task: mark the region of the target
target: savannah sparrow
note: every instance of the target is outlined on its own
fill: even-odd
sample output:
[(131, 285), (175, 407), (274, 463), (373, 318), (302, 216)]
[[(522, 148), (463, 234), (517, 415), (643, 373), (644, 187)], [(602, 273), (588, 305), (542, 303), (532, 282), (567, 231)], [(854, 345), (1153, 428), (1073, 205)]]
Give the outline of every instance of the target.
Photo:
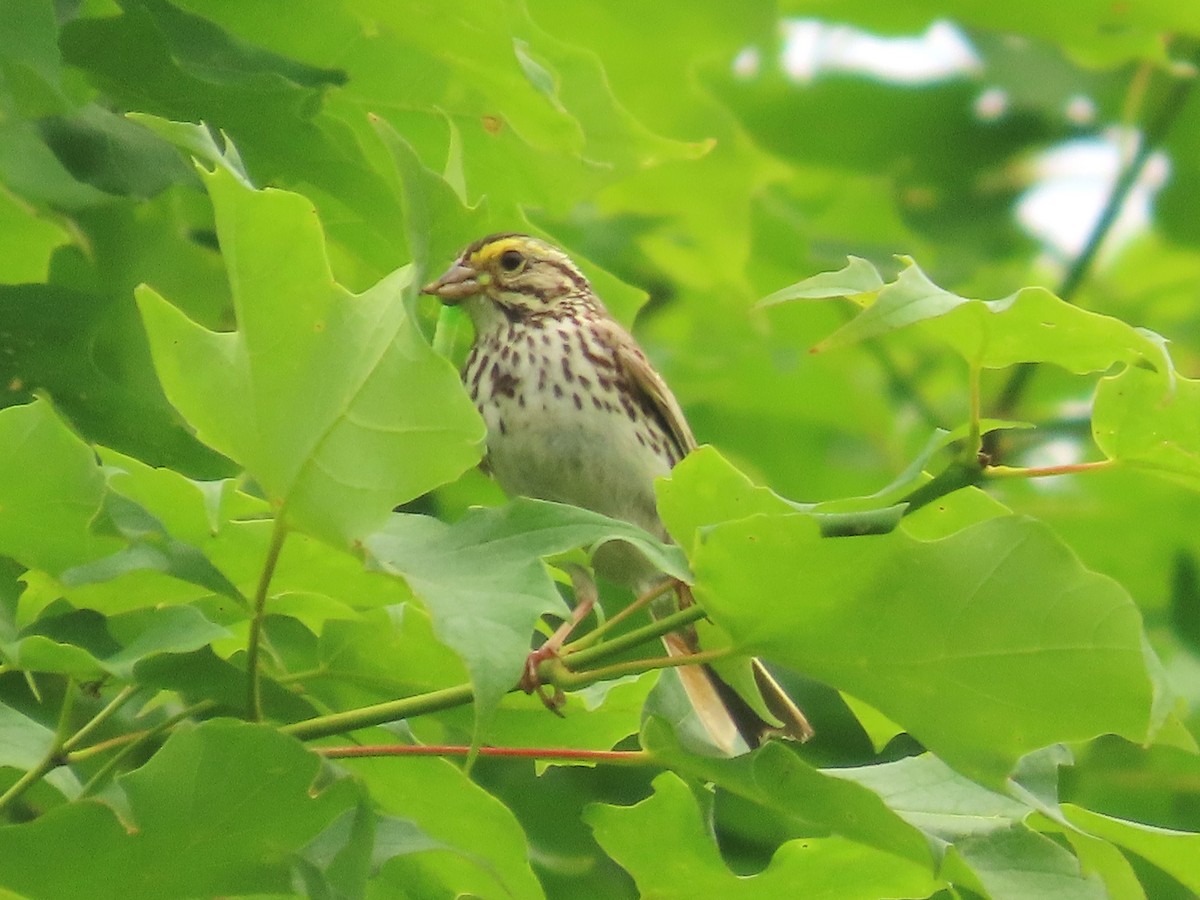
[[(654, 479), (667, 474), (697, 444), (677, 401), (632, 337), (609, 314), (583, 274), (561, 249), (524, 234), (502, 233), (483, 238), (465, 248), (446, 273), (422, 290), (451, 305), (464, 305), (476, 334), (462, 377), (487, 426), (486, 466), (506, 493), (570, 504), (635, 524), (664, 540), (669, 539), (656, 511)], [(780, 733), (804, 740), (812, 734), (806, 718), (756, 659), (752, 671), (766, 705), (783, 725), (769, 725), (709, 669), (689, 666), (678, 670), (689, 698), (714, 743), (729, 751), (740, 736), (752, 748), (769, 734)], [(598, 574), (641, 593), (662, 584), (664, 576), (628, 543), (611, 542), (598, 549), (594, 561)], [(665, 641), (673, 656), (694, 649), (695, 637), (672, 635)]]

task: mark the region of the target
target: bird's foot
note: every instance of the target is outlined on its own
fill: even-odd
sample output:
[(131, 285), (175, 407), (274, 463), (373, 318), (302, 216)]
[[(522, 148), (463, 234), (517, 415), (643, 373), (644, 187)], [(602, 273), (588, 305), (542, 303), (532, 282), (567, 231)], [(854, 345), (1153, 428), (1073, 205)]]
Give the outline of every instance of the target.
[(542, 678), (540, 670), (543, 663), (552, 659), (557, 660), (559, 656), (559, 647), (554, 645), (554, 641), (548, 641), (527, 656), (518, 686), (528, 694), (536, 693), (546, 707), (557, 715), (563, 716), (562, 707), (565, 703), (565, 694), (556, 684), (552, 690), (548, 689)]
[(559, 660), (563, 646), (574, 630), (593, 609), (597, 601), (597, 589), (592, 579), (584, 569), (573, 564), (565, 567), (571, 578), (576, 597), (576, 604), (571, 615), (542, 646), (531, 652), (526, 659), (518, 686), (528, 694), (536, 693), (548, 709), (562, 717), (561, 707), (565, 704), (565, 694), (556, 684), (551, 692), (546, 688), (541, 672), (542, 664), (550, 660)]

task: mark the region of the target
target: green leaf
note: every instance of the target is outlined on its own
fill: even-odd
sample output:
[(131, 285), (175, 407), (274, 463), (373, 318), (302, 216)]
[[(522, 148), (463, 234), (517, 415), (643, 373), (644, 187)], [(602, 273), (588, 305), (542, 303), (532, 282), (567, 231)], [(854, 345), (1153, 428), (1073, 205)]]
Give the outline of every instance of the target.
[(290, 523), (343, 547), (381, 525), (390, 509), (454, 477), (476, 461), (482, 426), (447, 362), (434, 355), (405, 314), (401, 293), (411, 289), (411, 269), (401, 269), (364, 294), (353, 296), (332, 280), (314, 211), (303, 197), (282, 191), (253, 191), (222, 168), (204, 176), (216, 210), (219, 237), (229, 265), (239, 326), (237, 333), (215, 333), (196, 325), (147, 287), (137, 293), (155, 361), (169, 398), (208, 443), (245, 466)]
[[(305, 684), (310, 693), (336, 709), (348, 709), (436, 690), (467, 680), (468, 675), (460, 658), (436, 639), (427, 613), (412, 603), (366, 614), (363, 621), (328, 621), (320, 635), (320, 676)], [(472, 741), (495, 746), (530, 746), (610, 749), (623, 738), (638, 731), (643, 704), (655, 680), (651, 673), (638, 677), (594, 686), (568, 694), (562, 717), (549, 714), (539, 698), (516, 693), (505, 696), (496, 715), (477, 730), (474, 710), (468, 707), (445, 710), (407, 721), (406, 725), (419, 740), (429, 743), (467, 743)]]
[(208, 645), (214, 640), (228, 635), (226, 629), (211, 622), (193, 607), (176, 606), (159, 609), (146, 609), (103, 618), (89, 611), (75, 611), (59, 616), (44, 615), (21, 635), (0, 643), (4, 656), (25, 671), (62, 673), (82, 681), (99, 679), (108, 674), (124, 680), (133, 679), (135, 666), (144, 660), (158, 655), (188, 653)]
[[(481, 733), (479, 742), (503, 746), (568, 747), (582, 749), (607, 750), (639, 731), (648, 699), (658, 682), (652, 672), (635, 677), (626, 677), (613, 682), (605, 682), (569, 693), (559, 716), (549, 715), (540, 697), (519, 693), (507, 695), (501, 703), (500, 711)], [(556, 762), (555, 765), (594, 765), (586, 760)], [(473, 724), (465, 722), (455, 732), (461, 735), (471, 734), (466, 726)], [(443, 720), (452, 719), (451, 715), (442, 715)]]
[(66, 169), (79, 181), (91, 185), (108, 194), (149, 198), (176, 182), (196, 185), (196, 174), (171, 146), (146, 129), (95, 104), (91, 104), (70, 115), (47, 118), (38, 123), (43, 139)]
[(829, 775), (845, 779), (872, 790), (903, 819), (921, 830), (943, 849), (967, 837), (1007, 830), (1022, 822), (1032, 811), (1028, 805), (979, 785), (963, 777), (929, 753), (889, 763), (826, 770)]
[[(0, 414), (0, 793), (46, 757), (69, 679), (101, 680), (76, 692), (68, 729), (81, 726), (128, 686), (137, 691), (76, 748), (95, 752), (31, 784), (5, 814), (39, 839), (0, 847), (0, 896), (480, 897), (558, 898), (858, 892), (873, 896), (1141, 899), (1193, 895), (1200, 551), (1195, 382), (1176, 380), (1155, 333), (1194, 377), (1200, 360), (1200, 105), (1192, 87), (1200, 13), (1194, 3), (0, 0), (0, 408), (49, 399), (67, 439), (20, 447)], [(354, 333), (341, 352), (313, 333), (314, 284), (348, 307), (383, 280), (398, 293), (408, 319), (381, 301), (362, 317), (430, 334), (439, 315), (459, 317), (458, 337), (438, 345), (446, 357), (464, 351), (469, 322), (412, 290), (486, 231), (527, 230), (560, 244), (576, 260), (616, 318), (629, 325), (709, 446), (660, 485), (661, 510), (686, 555), (701, 568), (700, 602), (736, 602), (734, 635), (704, 622), (704, 636), (742, 647), (744, 632), (841, 693), (771, 664), (817, 724), (818, 738), (725, 761), (698, 758), (648, 720), (643, 745), (692, 792), (656, 767), (556, 766), (481, 757), (465, 774), (457, 760), (375, 759), (321, 766), (342, 797), (303, 834), (274, 838), (324, 795), (289, 781), (288, 803), (268, 793), (315, 761), (292, 744), (211, 733), (231, 746), (159, 804), (181, 809), (153, 853), (136, 849), (162, 829), (144, 826), (113, 775), (79, 801), (80, 784), (121, 750), (111, 744), (204, 700), (241, 715), (245, 702), (245, 609), (226, 596), (257, 584), (275, 517), (292, 516), (295, 482), (270, 472), (313, 456), (375, 345)], [(527, 651), (530, 620), (565, 590), (546, 577), (540, 554), (557, 539), (504, 544), (468, 531), (440, 558), (470, 507), (501, 503), (499, 488), (474, 470), (403, 507), (450, 524), (408, 527), (404, 563), (442, 599), (437, 623), (400, 575), (364, 568), (360, 541), (387, 523), (391, 504), (454, 475), (473, 459), (471, 417), (451, 372), (379, 385), (379, 409), (427, 399), (424, 426), (455, 428), (458, 465), (432, 440), (403, 459), (348, 435), (345, 444), (378, 469), (404, 469), (410, 488), (366, 499), (341, 487), (347, 471), (398, 484), (353, 459), (288, 534), (264, 621), (263, 703), (270, 722), (299, 721), (428, 692), (475, 676), (434, 629), (480, 627), (474, 663), (501, 686)], [(354, 735), (363, 741), (604, 748), (651, 714), (675, 672), (646, 674), (571, 693), (564, 720), (530, 697), (506, 693), (487, 723), (467, 704)], [(976, 365), (1043, 359), (1007, 414), (1037, 424), (994, 437), (995, 461), (1016, 469), (1094, 459), (1093, 443), (1114, 463), (1056, 479), (980, 478), (959, 437), (966, 407), (962, 355)], [(1146, 218), (1140, 234), (1110, 234), (1083, 269), (1060, 226), (1087, 203), (1044, 201), (1069, 180), (1072, 191), (1112, 189), (1078, 161), (1148, 162), (1126, 206)], [(186, 421), (161, 388), (133, 292), (140, 284), (212, 334), (220, 353), (184, 357), (177, 378), (206, 396), (209, 419)], [(1040, 741), (1110, 728), (1125, 732), (1074, 744), (1060, 809), (1052, 746), (1012, 759)], [(195, 437), (250, 422), (235, 461)], [(910, 59), (962, 62), (943, 75), (866, 71)], [(1067, 312), (1050, 295), (1019, 287), (1080, 275)], [(835, 354), (806, 351), (861, 313), (839, 338), (878, 335)], [(210, 198), (189, 156), (242, 186)], [(242, 365), (270, 376), (269, 397), (233, 377)], [(1011, 373), (982, 372), (984, 413)], [(1063, 543), (1125, 592), (1078, 571)], [(119, 767), (145, 765), (162, 744), (122, 757)], [(758, 536), (771, 554), (733, 541), (733, 531)], [(589, 805), (609, 854), (580, 819)], [(885, 873), (916, 872), (912, 884), (886, 884)], [(252, 341), (244, 309), (263, 311)], [(893, 261), (911, 253), (928, 277)], [(850, 292), (852, 302), (796, 302)]]
[(310, 689), (314, 695), (338, 709), (354, 708), (436, 689), (465, 680), (467, 675), (462, 663), (454, 653), (436, 640), (427, 613), (414, 603), (409, 602), (364, 614), (361, 621), (329, 620), (320, 631), (319, 654), (321, 669), (330, 677), (315, 679)]
[(1109, 458), (1171, 478), (1195, 490), (1200, 489), (1200, 382), (1178, 376), (1168, 380), (1138, 367), (1130, 366), (1118, 374), (1102, 380), (1098, 387), (1094, 403), (1092, 431), (1097, 444)]
[(1110, 897), (1126, 898), (1130, 900), (1146, 900), (1147, 895), (1129, 861), (1115, 845), (1073, 829), (1064, 829), (1063, 835), (1070, 844), (1085, 871), (1095, 874), (1102, 879)]
[(690, 898), (707, 895), (735, 898), (774, 898), (791, 894), (801, 884), (806, 898), (876, 898), (890, 896), (927, 896), (941, 885), (926, 868), (911, 861), (837, 836), (804, 838), (786, 842), (777, 850), (765, 871), (749, 877), (736, 875), (726, 867), (689, 786), (669, 772), (654, 779), (654, 795), (631, 807), (591, 805), (584, 814), (602, 846), (634, 876), (641, 897)]
[[(138, 684), (176, 694), (188, 703), (207, 702), (216, 704), (216, 709), (223, 714), (242, 715), (246, 708), (246, 677), (244, 668), (217, 656), (210, 645), (190, 653), (148, 655), (137, 664), (135, 674)], [(292, 722), (311, 717), (319, 713), (310, 698), (300, 696), (291, 685), (284, 686), (269, 678), (263, 678), (263, 715), (275, 721)]]
[[(1168, 373), (1172, 368), (1161, 338), (1111, 317), (1084, 310), (1063, 301), (1044, 288), (1028, 287), (1001, 299), (991, 301), (967, 299), (935, 285), (910, 258), (895, 282), (879, 288), (873, 302), (852, 320), (812, 349), (817, 352), (844, 347), (919, 324), (932, 336), (948, 344), (971, 364), (989, 368), (1002, 368), (1024, 362), (1049, 362), (1076, 373), (1100, 372), (1115, 363), (1141, 359)], [(779, 292), (791, 298), (808, 299), (862, 295), (869, 279), (863, 277), (859, 260), (837, 273), (824, 273)]]
[(700, 781), (713, 783), (799, 824), (805, 834), (832, 833), (916, 864), (932, 873), (940, 860), (935, 847), (917, 829), (888, 807), (874, 791), (831, 773), (821, 772), (779, 743), (770, 742), (752, 753), (733, 758), (717, 758), (686, 753), (665, 723), (653, 718), (648, 721), (642, 735), (643, 746), (672, 770)]
[(473, 782), (455, 765), (437, 758), (409, 758), (400, 766), (380, 765), (381, 760), (343, 760), (338, 765), (356, 776), (368, 789), (373, 802), (387, 816), (397, 818), (406, 824), (381, 828), (376, 853), (376, 861), (388, 860), (374, 880), (379, 896), (399, 896), (412, 890), (412, 885), (435, 885), (437, 894), (447, 896), (475, 895), (480, 897), (503, 896), (539, 898), (545, 895), (529, 867), (527, 841), (509, 808)]
[(21, 638), (0, 643), (0, 652), (10, 665), (27, 673), (51, 673), (69, 676), (80, 682), (100, 680), (104, 675), (104, 669), (95, 655), (87, 649), (38, 634), (32, 634)]
[(57, 44), (57, 23), (53, 8), (37, 0), (13, 0), (0, 11), (0, 109), (9, 114), (10, 105), (21, 116), (31, 118), (62, 112), (69, 104), (63, 88), (61, 60)]
[(365, 889), (375, 836), (376, 816), (365, 802), (340, 816), (299, 853), (293, 863), (296, 871), (296, 880), (303, 884), (305, 896), (313, 897), (330, 896), (361, 896)]
[(835, 272), (820, 273), (771, 294), (759, 301), (759, 307), (766, 307), (795, 300), (808, 300), (838, 298), (855, 298), (865, 294), (875, 294), (884, 288), (885, 284), (877, 269), (869, 262), (859, 257), (849, 256), (847, 266)]
[[(33, 209), (4, 190), (0, 190), (0, 285), (45, 281), (47, 276), (50, 259), (55, 249), (67, 242), (69, 236), (59, 225), (38, 216)], [(12, 383), (9, 378), (10, 391)]]
[(703, 759), (682, 754), (660, 727), (651, 722), (644, 740), (657, 756), (681, 773), (710, 782), (788, 816), (804, 818), (806, 834), (833, 832), (861, 850), (869, 846), (893, 859), (901, 858), (976, 890), (985, 887), (990, 897), (1005, 898), (1070, 896), (1097, 897), (1096, 886), (1082, 877), (1072, 856), (1023, 824), (1034, 808), (967, 780), (930, 755), (877, 765), (815, 770), (778, 745), (769, 745), (747, 756), (731, 760)]
[[(37, 766), (44, 760), (54, 741), (54, 732), (44, 725), (31, 719), (6, 705), (0, 704), (0, 770), (6, 768), (27, 771)], [(75, 798), (82, 788), (80, 782), (73, 771), (64, 766), (48, 772), (44, 779), (66, 798)]]
[(202, 162), (208, 167), (225, 169), (246, 185), (251, 186), (253, 182), (246, 170), (236, 146), (223, 135), (214, 134), (213, 129), (203, 123), (179, 122), (131, 111), (126, 117), (158, 135), (192, 157), (194, 161)]
[(32, 769), (44, 759), (53, 742), (54, 734), (52, 730), (6, 705), (0, 705), (0, 766), (26, 770)]
[(386, 527), (364, 540), (369, 566), (403, 577), (430, 612), (438, 639), (458, 653), (467, 666), (475, 692), (477, 714), (480, 722), (489, 720), (502, 696), (515, 686), (528, 653), (535, 624), (544, 613), (565, 614), (563, 603), (542, 559), (581, 546), (592, 548), (614, 538), (632, 543), (663, 572), (686, 581), (691, 578), (679, 549), (664, 545), (636, 527), (586, 510), (521, 497), (501, 508), (473, 510), (453, 526), (425, 516), (394, 515)]
[(788, 502), (766, 487), (758, 486), (724, 459), (716, 448), (703, 446), (691, 453), (673, 469), (671, 476), (656, 481), (656, 494), (659, 513), (674, 538), (684, 547), (691, 548), (699, 533), (709, 526), (758, 514), (786, 514), (795, 510)]
[(152, 898), (285, 892), (290, 886), (286, 854), (301, 849), (357, 799), (349, 782), (339, 782), (317, 794), (311, 789), (320, 761), (294, 741), (266, 727), (215, 720), (173, 735), (149, 763), (119, 780), (129, 803), (129, 828), (108, 807), (91, 800), (59, 807), (30, 823), (0, 828), (1, 884), (22, 893), (63, 898)]
[[(199, 443), (170, 406), (155, 377), (146, 338), (132, 300), (123, 293), (122, 286), (110, 285), (116, 293), (109, 296), (46, 284), (0, 286), (0, 380), (21, 399), (35, 391), (47, 394), (60, 412), (86, 438), (140, 457), (153, 464), (172, 466), (200, 477), (217, 477), (232, 473), (230, 462)], [(97, 236), (97, 251), (104, 255), (112, 235)], [(127, 232), (118, 239), (121, 244), (134, 243)], [(156, 249), (166, 253), (161, 241)]]
[(276, 92), (279, 104), (294, 105), (324, 86), (343, 82), (346, 76), (341, 72), (304, 65), (235, 39), (209, 21), (160, 0), (137, 0), (126, 5), (122, 15), (79, 19), (66, 24), (60, 41), (65, 59), (78, 66), (89, 69), (118, 85), (134, 87), (138, 73), (156, 64), (162, 83), (142, 86), (144, 90), (158, 90), (178, 104), (204, 96), (206, 91), (252, 87)]
[(944, 852), (953, 847), (944, 871), (951, 876), (961, 866), (968, 868), (970, 883), (982, 886), (993, 899), (1071, 896), (1082, 898), (1105, 896), (1095, 883), (1082, 875), (1077, 861), (1052, 841), (1024, 825), (1035, 807), (984, 788), (964, 778), (932, 755), (924, 755), (878, 765), (826, 770), (831, 775), (845, 778), (872, 789), (901, 817), (921, 830)]
[(0, 176), (13, 193), (31, 203), (41, 206), (80, 212), (111, 201), (111, 197), (99, 190), (76, 180), (66, 169), (44, 142), (35, 124), (18, 120), (0, 128)]
[(98, 529), (103, 533), (113, 533), (129, 542), (125, 548), (110, 556), (74, 567), (63, 572), (59, 578), (65, 586), (70, 586), (110, 580), (129, 572), (148, 569), (164, 573), (233, 599), (248, 607), (249, 603), (234, 584), (210, 562), (198, 548), (173, 538), (159, 521), (138, 504), (111, 491), (105, 495)]
[(475, 236), (484, 233), (487, 210), (481, 207), (468, 208), (457, 192), (444, 178), (422, 165), (414, 149), (386, 120), (378, 119), (373, 122), (379, 138), (391, 153), (401, 185), (398, 191), (402, 199), (407, 240), (415, 267), (414, 281), (424, 282), (431, 268), (450, 258)]
[(1016, 517), (992, 518), (936, 541), (921, 541), (900, 530), (884, 535), (822, 540), (812, 519), (796, 515), (762, 515), (713, 527), (695, 552), (696, 598), (742, 649), (790, 666), (865, 700), (956, 768), (986, 784), (1000, 785), (1022, 755), (1053, 742), (1087, 739), (1110, 730), (1141, 742), (1150, 732), (1153, 694), (1137, 608), (1119, 584), (1085, 569), (1044, 525)]
[(531, 85), (549, 100), (552, 106), (575, 119), (584, 140), (581, 155), (589, 163), (622, 168), (648, 167), (675, 160), (700, 158), (713, 149), (711, 140), (688, 143), (671, 140), (655, 134), (620, 104), (611, 92), (602, 63), (593, 53), (561, 41), (526, 20), (513, 41), (514, 55)]
[(998, 900), (1021, 900), (1027, 898), (1086, 900), (1105, 900), (1108, 896), (1102, 881), (1096, 875), (1082, 876), (1078, 860), (1072, 854), (1050, 839), (1024, 828), (1012, 828), (983, 836), (966, 838), (956, 845), (956, 850), (977, 875), (987, 895)]
[(1069, 822), (1087, 833), (1104, 839), (1151, 862), (1171, 875), (1192, 891), (1200, 892), (1200, 872), (1195, 863), (1200, 853), (1200, 834), (1156, 827), (1100, 814), (1072, 804), (1066, 804), (1063, 808)]
[(6, 462), (0, 471), (0, 550), (29, 567), (56, 573), (115, 549), (116, 541), (94, 535), (88, 526), (100, 508), (105, 489), (104, 479), (91, 450), (61, 422), (48, 402), (41, 401), (0, 410), (0, 455)]
[(134, 676), (134, 667), (143, 660), (154, 655), (187, 653), (209, 645), (214, 640), (228, 635), (228, 630), (209, 621), (195, 607), (170, 607), (157, 610), (142, 610), (108, 618), (109, 632), (122, 645), (121, 649), (102, 660), (105, 669), (118, 677), (129, 679)]
[[(897, 502), (902, 488), (924, 482), (919, 463), (898, 482), (873, 495), (818, 504), (793, 502), (766, 488), (755, 485), (711, 447), (703, 446), (687, 456), (672, 472), (671, 476), (656, 481), (656, 492), (660, 514), (680, 544), (690, 546), (698, 530), (721, 521), (744, 518), (757, 513), (784, 513), (798, 511), (812, 515), (825, 535), (885, 533), (895, 527), (906, 508)], [(939, 444), (943, 434), (935, 435), (935, 444)]]

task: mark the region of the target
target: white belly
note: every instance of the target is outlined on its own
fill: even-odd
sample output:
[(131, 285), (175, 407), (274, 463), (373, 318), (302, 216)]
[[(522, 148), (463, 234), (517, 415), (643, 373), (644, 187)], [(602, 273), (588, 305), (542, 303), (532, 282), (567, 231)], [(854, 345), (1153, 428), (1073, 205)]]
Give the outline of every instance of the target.
[(592, 409), (577, 410), (571, 396), (550, 397), (529, 401), (523, 409), (514, 403), (484, 407), (484, 415), (488, 428), (488, 462), (494, 476), (508, 495), (520, 495), (575, 505), (635, 524), (660, 537), (665, 537), (655, 509), (654, 480), (670, 471), (667, 461), (638, 439), (637, 428), (621, 408), (614, 412)]

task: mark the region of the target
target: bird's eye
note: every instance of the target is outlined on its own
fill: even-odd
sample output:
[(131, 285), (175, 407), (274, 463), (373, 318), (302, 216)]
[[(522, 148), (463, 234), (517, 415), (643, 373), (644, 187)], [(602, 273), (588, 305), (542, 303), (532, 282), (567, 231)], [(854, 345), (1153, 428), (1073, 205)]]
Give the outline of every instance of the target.
[(514, 249), (510, 249), (503, 252), (499, 259), (501, 268), (508, 272), (516, 272), (521, 268), (525, 261), (525, 256), (519, 251)]

